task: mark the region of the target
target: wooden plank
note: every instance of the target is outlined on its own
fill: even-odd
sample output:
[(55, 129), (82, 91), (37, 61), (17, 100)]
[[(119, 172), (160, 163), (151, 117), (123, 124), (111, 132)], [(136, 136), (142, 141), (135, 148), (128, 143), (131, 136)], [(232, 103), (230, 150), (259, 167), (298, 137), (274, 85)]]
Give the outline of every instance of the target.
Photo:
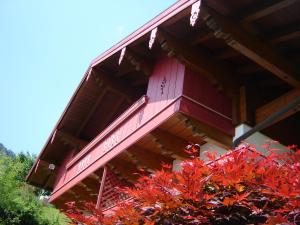
[(131, 50), (127, 48), (126, 50), (125, 57), (130, 63), (131, 64), (134, 66), (136, 71), (141, 71), (145, 76), (149, 77), (151, 74), (153, 70), (153, 65), (149, 63), (150, 60), (145, 59), (142, 57), (138, 55)]
[(203, 4), (201, 10), (201, 14), (208, 27), (213, 30), (216, 37), (223, 39), (230, 46), (245, 56), (258, 64), (278, 77), (291, 85), (295, 87), (300, 87), (299, 74), (296, 73), (295, 69), (295, 65), (291, 64), (289, 61), (282, 57), (271, 46), (248, 33), (240, 26), (236, 23), (228, 18), (220, 14), (214, 10), (208, 7)]
[(242, 13), (243, 17), (241, 20), (242, 23), (247, 23), (252, 22), (261, 18), (267, 16), (276, 12), (293, 4), (297, 2), (299, 0), (273, 0), (269, 1), (263, 0), (265, 1), (260, 1), (259, 3), (255, 3), (255, 6), (253, 7), (247, 7), (251, 9), (249, 9), (246, 11), (245, 11)]
[(240, 89), (239, 107), (240, 108), (239, 113), (240, 111), (240, 123), (244, 123), (248, 121), (247, 104), (246, 94), (246, 90), (245, 86), (242, 86)]
[[(261, 107), (256, 110), (256, 123), (262, 122), (264, 120), (274, 113), (278, 111), (289, 103), (295, 99), (300, 96), (300, 89), (294, 89), (274, 100)], [(291, 110), (283, 116), (274, 122), (273, 124), (278, 122), (294, 114), (299, 111), (300, 111), (300, 106), (299, 106), (294, 109)]]
[(294, 39), (299, 38), (300, 36), (300, 25), (299, 23), (297, 24), (285, 27), (284, 29), (272, 35), (269, 39), (271, 43), (276, 44), (288, 41)]
[(170, 164), (172, 163), (173, 159), (156, 153), (148, 149), (143, 148), (136, 145), (131, 146), (128, 150), (133, 156), (138, 161), (144, 166), (152, 170), (157, 170), (161, 169), (161, 163)]
[(218, 142), (219, 142), (225, 146), (230, 147), (232, 143), (232, 137), (227, 134), (223, 133), (223, 132), (208, 125), (204, 123), (194, 119), (190, 117), (189, 116), (186, 122), (187, 126), (193, 126), (202, 131), (207, 135), (208, 139), (207, 140), (204, 136), (204, 141), (208, 141), (207, 142), (212, 139), (217, 141)]
[(86, 116), (78, 129), (76, 133), (76, 136), (79, 136), (82, 131), (85, 127), (86, 125), (89, 121), (91, 117), (94, 113), (104, 96), (105, 96), (107, 90), (105, 87), (101, 89), (103, 90), (102, 91), (97, 98), (97, 99), (87, 115)]
[(160, 148), (164, 148), (168, 151), (175, 152), (173, 153), (179, 156), (185, 158), (189, 156), (185, 151), (184, 152), (186, 146), (189, 144), (188, 141), (185, 140), (168, 132), (164, 130), (158, 129), (156, 129), (151, 132), (151, 134), (156, 138), (156, 142), (162, 147)]
[(80, 150), (84, 148), (88, 143), (88, 141), (86, 141), (75, 136), (67, 132), (62, 130), (58, 130), (57, 133), (58, 137), (60, 137), (60, 138), (64, 143), (76, 148), (78, 150)]
[(184, 64), (189, 67), (197, 71), (201, 74), (205, 76), (214, 84), (218, 84), (223, 87), (224, 92), (231, 96), (238, 85), (237, 78), (233, 79), (234, 72), (231, 67), (229, 67), (221, 62), (217, 61), (213, 56), (208, 53), (204, 53), (203, 51), (196, 51), (192, 48), (188, 46), (184, 43), (178, 40), (169, 34), (159, 29), (157, 36), (157, 38), (162, 48), (168, 55), (176, 58)]

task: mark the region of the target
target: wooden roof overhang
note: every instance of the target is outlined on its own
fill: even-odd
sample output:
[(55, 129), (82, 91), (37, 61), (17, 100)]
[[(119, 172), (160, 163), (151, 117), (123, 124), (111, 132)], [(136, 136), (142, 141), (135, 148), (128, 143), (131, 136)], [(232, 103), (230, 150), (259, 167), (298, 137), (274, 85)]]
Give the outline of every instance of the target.
[[(231, 0), (225, 1), (217, 0), (201, 1), (199, 17), (194, 28), (189, 25), (192, 4), (198, 1), (180, 0), (142, 27), (92, 61), (83, 78), (45, 145), (27, 179), (32, 183), (47, 188), (53, 188), (55, 174), (70, 150), (75, 148), (80, 150), (113, 121), (144, 93), (155, 60), (163, 55), (167, 55), (178, 59), (186, 66), (203, 74), (215, 85), (234, 100), (235, 124), (245, 122), (253, 125), (263, 120), (287, 103), (300, 96), (299, 88), (300, 38), (300, 1), (293, 0), (271, 1), (265, 1), (247, 0), (243, 1)], [(299, 143), (299, 107), (292, 110), (270, 127), (263, 131), (274, 138), (280, 137), (287, 143)], [(153, 48), (149, 51), (148, 46), (150, 32), (158, 26), (158, 32)], [(126, 47), (126, 54), (122, 64), (118, 65), (119, 57), (121, 50)], [(50, 163), (56, 165), (54, 172), (49, 170)], [(292, 131), (286, 135), (282, 133), (282, 128)], [(106, 117), (99, 119), (95, 116), (100, 114)], [(107, 117), (108, 113), (112, 116)]]

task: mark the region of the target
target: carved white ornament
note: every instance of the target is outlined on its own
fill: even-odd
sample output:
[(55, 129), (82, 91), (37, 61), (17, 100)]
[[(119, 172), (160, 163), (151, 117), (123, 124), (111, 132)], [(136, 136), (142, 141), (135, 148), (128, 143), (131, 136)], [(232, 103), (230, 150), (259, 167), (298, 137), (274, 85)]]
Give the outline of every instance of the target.
[(149, 43), (149, 49), (151, 49), (155, 41), (156, 36), (157, 32), (157, 27), (151, 31), (151, 33)]
[(121, 51), (118, 64), (120, 65), (121, 64), (125, 54), (126, 48), (125, 46)]
[(193, 26), (195, 25), (198, 18), (200, 12), (201, 0), (198, 1), (192, 5), (190, 20), (190, 25)]

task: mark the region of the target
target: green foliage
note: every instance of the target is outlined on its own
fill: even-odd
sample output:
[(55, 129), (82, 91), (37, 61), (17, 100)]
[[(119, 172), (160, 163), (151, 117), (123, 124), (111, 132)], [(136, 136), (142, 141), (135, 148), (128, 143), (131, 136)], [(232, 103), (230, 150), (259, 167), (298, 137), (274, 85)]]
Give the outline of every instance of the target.
[(2, 147), (0, 151), (0, 225), (12, 225), (16, 224), (37, 225), (46, 225), (67, 224), (66, 219), (59, 211), (48, 204), (44, 203), (38, 199), (37, 193), (37, 189), (29, 185), (25, 181), (25, 177), (33, 164), (34, 160), (33, 155), (21, 153), (17, 155), (7, 154), (7, 151)]

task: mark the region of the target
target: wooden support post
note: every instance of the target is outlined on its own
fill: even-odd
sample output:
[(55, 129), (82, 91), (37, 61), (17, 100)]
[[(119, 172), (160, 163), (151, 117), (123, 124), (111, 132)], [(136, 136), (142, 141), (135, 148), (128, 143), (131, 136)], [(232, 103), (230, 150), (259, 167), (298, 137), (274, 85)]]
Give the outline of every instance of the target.
[(240, 108), (239, 112), (240, 110), (240, 122), (243, 123), (247, 122), (248, 121), (247, 108), (246, 91), (245, 85), (244, 87), (243, 85), (240, 89), (239, 107)]
[(100, 187), (99, 191), (96, 205), (96, 209), (99, 210), (101, 209), (101, 205), (103, 194), (104, 187), (105, 185), (105, 181), (107, 173), (107, 167), (105, 166), (104, 165), (102, 178), (101, 180)]

